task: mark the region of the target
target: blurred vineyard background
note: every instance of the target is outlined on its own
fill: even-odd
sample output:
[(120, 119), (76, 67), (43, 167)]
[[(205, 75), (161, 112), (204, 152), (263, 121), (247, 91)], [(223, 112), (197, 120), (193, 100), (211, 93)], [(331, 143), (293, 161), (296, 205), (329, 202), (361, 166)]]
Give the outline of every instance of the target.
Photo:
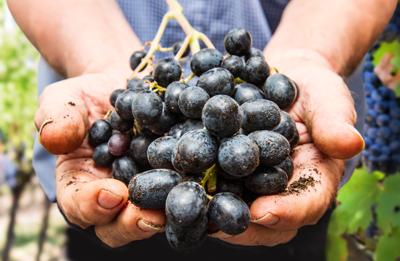
[[(62, 260), (65, 255), (65, 223), (57, 208), (47, 200), (39, 185), (32, 168), (32, 149), (35, 132), (33, 121), (34, 113), (37, 105), (36, 92), (36, 70), (38, 59), (38, 54), (15, 24), (6, 7), (5, 0), (0, 0), (0, 196), (0, 255), (2, 260)], [(365, 168), (359, 168), (352, 178), (341, 190), (338, 196), (338, 205), (333, 214), (329, 229), (329, 242), (327, 252), (328, 260), (380, 260), (385, 261), (400, 260), (400, 174), (394, 174), (389, 176), (382, 172), (376, 171), (371, 173)], [(399, 30), (394, 38), (385, 40), (385, 44), (378, 46), (369, 54), (374, 66), (378, 65), (387, 52), (392, 54), (392, 75), (399, 74), (400, 62)], [(394, 89), (400, 95), (400, 86)]]
[(32, 150), (35, 133), (33, 119), (37, 104), (36, 94), (37, 90), (36, 77), (36, 71), (38, 59), (38, 54), (16, 25), (6, 7), (5, 0), (0, 0), (0, 148), (0, 259), (5, 261), (10, 260), (61, 260), (64, 255), (65, 223), (57, 208), (50, 204), (42, 191), (34, 174), (32, 166)]

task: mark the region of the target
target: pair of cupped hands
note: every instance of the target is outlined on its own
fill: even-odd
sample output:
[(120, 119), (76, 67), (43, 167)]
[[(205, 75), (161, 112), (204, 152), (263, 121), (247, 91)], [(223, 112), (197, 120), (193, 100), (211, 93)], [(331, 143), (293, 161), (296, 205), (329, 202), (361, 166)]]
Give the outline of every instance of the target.
[[(108, 98), (114, 89), (125, 88), (129, 70), (118, 70), (114, 68), (92, 71), (47, 86), (40, 98), (40, 103), (35, 122), (40, 135), (40, 141), (48, 151), (58, 155), (56, 169), (57, 202), (69, 222), (83, 228), (94, 226), (96, 234), (101, 241), (112, 247), (122, 246), (130, 242), (147, 238), (164, 231), (165, 217), (163, 211), (140, 209), (128, 201), (128, 190), (125, 184), (112, 178), (109, 169), (95, 167), (91, 157), (93, 152), (87, 141), (87, 130), (95, 120), (103, 117), (111, 107)], [(287, 193), (278, 195), (258, 197), (251, 205), (251, 223), (247, 230), (241, 234), (233, 236), (219, 232), (209, 235), (232, 244), (273, 246), (287, 242), (293, 238), (302, 226), (315, 224), (330, 206), (335, 197), (344, 169), (345, 161), (360, 152), (364, 145), (363, 139), (354, 127), (356, 116), (353, 99), (348, 88), (343, 80), (323, 58), (312, 59), (299, 56), (280, 59), (271, 64), (298, 83), (299, 93), (297, 100), (289, 112), (295, 120), (300, 134), (300, 144), (294, 149), (293, 156), (295, 168), (291, 182), (311, 175), (316, 182), (313, 187), (296, 194)]]

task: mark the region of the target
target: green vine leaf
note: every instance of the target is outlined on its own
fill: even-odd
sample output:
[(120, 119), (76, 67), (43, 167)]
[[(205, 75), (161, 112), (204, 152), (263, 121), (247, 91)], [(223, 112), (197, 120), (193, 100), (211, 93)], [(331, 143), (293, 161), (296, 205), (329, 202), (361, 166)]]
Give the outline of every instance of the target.
[[(390, 233), (394, 229), (400, 230), (400, 194), (399, 190), (400, 186), (400, 174), (392, 175), (387, 177), (384, 182), (382, 188), (383, 189), (377, 202), (377, 209), (376, 207), (377, 219), (378, 225), (382, 231), (386, 234)], [(400, 244), (400, 237), (399, 239), (399, 246)]]
[(400, 41), (396, 39), (396, 41), (389, 42), (385, 42), (381, 43), (380, 47), (374, 52), (373, 57), (373, 63), (376, 67), (378, 65), (383, 57), (386, 53), (390, 53), (394, 56), (391, 60), (392, 65), (393, 63), (393, 69), (395, 73), (399, 71), (400, 69)]
[(379, 238), (375, 255), (375, 260), (378, 261), (395, 261), (400, 260), (400, 229), (396, 229), (391, 232), (392, 233), (386, 234), (384, 235)]

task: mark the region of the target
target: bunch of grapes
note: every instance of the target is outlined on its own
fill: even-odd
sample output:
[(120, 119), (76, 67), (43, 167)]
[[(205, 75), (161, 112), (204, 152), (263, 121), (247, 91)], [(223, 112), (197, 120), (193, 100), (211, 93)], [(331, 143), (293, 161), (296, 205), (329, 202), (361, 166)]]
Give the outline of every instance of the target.
[(381, 41), (392, 41), (399, 38), (400, 34), (400, 8), (398, 7), (391, 21), (383, 33), (381, 38), (367, 55), (365, 60), (363, 76), (366, 93), (367, 113), (365, 124), (365, 137), (366, 147), (363, 153), (363, 160), (367, 167), (370, 171), (377, 170), (381, 171), (387, 174), (392, 174), (400, 171), (400, 102), (393, 90), (385, 86), (374, 72), (373, 57), (373, 51), (379, 48)]
[[(250, 220), (249, 204), (256, 196), (277, 194), (285, 191), (294, 168), (290, 153), (300, 139), (295, 123), (285, 110), (293, 104), (297, 96), (297, 86), (292, 80), (270, 68), (264, 58), (262, 51), (253, 47), (251, 34), (243, 29), (233, 29), (223, 38), (227, 54), (223, 55), (217, 49), (205, 48), (191, 55), (189, 63), (192, 75), (198, 77), (189, 83), (182, 79), (183, 71), (180, 61), (173, 58), (162, 58), (155, 64), (153, 72), (142, 79), (134, 78), (128, 82), (127, 89), (115, 90), (110, 97), (110, 102), (115, 109), (103, 119), (95, 121), (89, 131), (89, 142), (94, 149), (93, 158), (97, 166), (112, 167), (112, 176), (128, 185), (131, 202), (140, 208), (151, 209), (165, 209), (167, 219), (166, 236), (171, 246), (179, 250), (189, 250), (201, 245), (211, 227), (234, 236), (247, 230)], [(134, 52), (131, 58), (131, 69), (137, 69), (146, 55), (146, 51)], [(182, 50), (182, 42), (170, 49), (189, 57), (189, 53)]]

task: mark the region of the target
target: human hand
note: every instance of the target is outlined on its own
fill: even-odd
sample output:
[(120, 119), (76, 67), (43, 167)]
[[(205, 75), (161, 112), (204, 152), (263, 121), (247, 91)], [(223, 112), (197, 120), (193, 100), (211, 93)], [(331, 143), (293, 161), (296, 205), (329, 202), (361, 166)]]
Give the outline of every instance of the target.
[(88, 74), (58, 82), (47, 87), (40, 98), (40, 105), (36, 115), (35, 123), (40, 133), (40, 140), (44, 147), (52, 153), (60, 155), (57, 160), (56, 171), (57, 200), (60, 207), (69, 222), (84, 228), (94, 225), (96, 233), (100, 240), (112, 247), (122, 246), (132, 241), (147, 238), (163, 230), (164, 220), (164, 214), (158, 211), (140, 209), (128, 201), (128, 190), (125, 184), (111, 177), (109, 169), (96, 167), (91, 157), (93, 152), (87, 141), (87, 130), (95, 120), (102, 118), (111, 107), (108, 98), (113, 90), (119, 88), (125, 88), (127, 80), (119, 74), (103, 73)]
[[(297, 56), (273, 59), (266, 59), (274, 66), (297, 83), (299, 88), (299, 95), (297, 101), (289, 110), (297, 125), (300, 135), (300, 142), (293, 152), (293, 159), (295, 168), (293, 176), (289, 182), (289, 192), (276, 195), (260, 197), (253, 202), (250, 209), (252, 222), (247, 230), (241, 234), (233, 236), (218, 232), (212, 236), (233, 244), (248, 245), (259, 245), (272, 246), (287, 242), (293, 238), (302, 226), (315, 224), (323, 215), (334, 199), (344, 170), (344, 159), (348, 159), (360, 152), (364, 147), (363, 139), (353, 126), (356, 120), (356, 114), (352, 98), (348, 89), (342, 78), (333, 71), (325, 60), (313, 53), (310, 57), (306, 54)], [(294, 191), (290, 186), (302, 178), (308, 179), (308, 188)]]

